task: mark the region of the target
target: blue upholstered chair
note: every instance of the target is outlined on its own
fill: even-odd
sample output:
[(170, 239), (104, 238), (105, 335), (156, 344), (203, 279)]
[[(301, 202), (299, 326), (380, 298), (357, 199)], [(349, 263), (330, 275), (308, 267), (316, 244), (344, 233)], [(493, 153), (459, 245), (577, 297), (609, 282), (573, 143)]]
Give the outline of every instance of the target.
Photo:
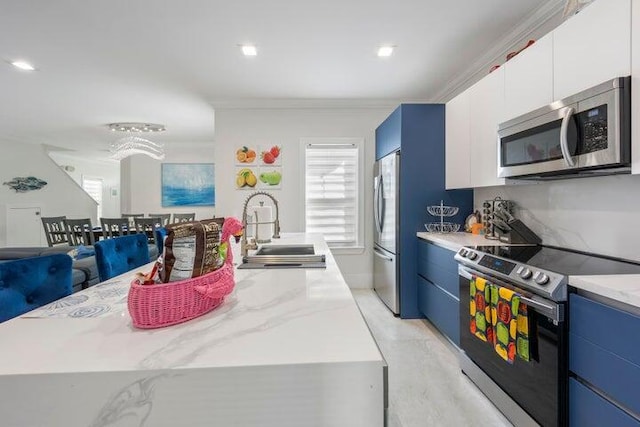
[(96, 260), (99, 276), (101, 282), (146, 264), (150, 262), (147, 236), (143, 234), (135, 234), (115, 238), (102, 240), (95, 243)]
[(154, 229), (155, 239), (155, 243), (158, 250), (158, 256), (162, 255), (163, 251), (164, 238), (168, 235), (166, 228), (162, 227), (159, 228)]
[(68, 295), (72, 294), (72, 258), (66, 254), (55, 254), (39, 257), (28, 258), (0, 263), (0, 323)]

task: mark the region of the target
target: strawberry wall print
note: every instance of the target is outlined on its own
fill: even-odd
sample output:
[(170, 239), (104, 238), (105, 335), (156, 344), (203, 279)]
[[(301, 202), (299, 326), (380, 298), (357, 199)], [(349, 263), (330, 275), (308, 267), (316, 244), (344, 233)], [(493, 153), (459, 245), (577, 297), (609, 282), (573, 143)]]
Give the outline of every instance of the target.
[(282, 164), (281, 159), (282, 152), (281, 150), (281, 146), (277, 144), (273, 144), (267, 145), (260, 146), (259, 155), (260, 163), (259, 161), (260, 166), (278, 166)]

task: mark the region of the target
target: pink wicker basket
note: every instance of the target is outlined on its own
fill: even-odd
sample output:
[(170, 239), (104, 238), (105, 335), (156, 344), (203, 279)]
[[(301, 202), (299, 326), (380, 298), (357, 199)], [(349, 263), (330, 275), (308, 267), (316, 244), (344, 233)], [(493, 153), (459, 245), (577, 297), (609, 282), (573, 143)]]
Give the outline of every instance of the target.
[[(229, 247), (224, 265), (220, 268), (212, 272), (198, 277), (170, 283), (150, 285), (142, 285), (139, 279), (133, 281), (129, 290), (128, 299), (128, 308), (134, 327), (145, 329), (164, 327), (184, 322), (207, 313), (222, 304), (225, 296), (231, 293), (235, 285), (233, 259), (231, 247)], [(228, 241), (232, 234), (236, 233), (243, 228), (236, 218), (227, 218), (224, 223), (222, 235), (222, 241)]]

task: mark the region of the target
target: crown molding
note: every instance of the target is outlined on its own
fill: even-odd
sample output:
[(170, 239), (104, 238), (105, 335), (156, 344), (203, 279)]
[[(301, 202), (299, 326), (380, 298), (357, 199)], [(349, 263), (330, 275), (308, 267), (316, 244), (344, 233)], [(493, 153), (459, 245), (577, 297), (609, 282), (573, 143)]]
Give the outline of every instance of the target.
[(505, 60), (505, 54), (529, 38), (551, 21), (562, 16), (566, 0), (549, 0), (543, 4), (525, 19), (516, 25), (501, 39), (495, 42), (493, 48), (489, 49), (464, 71), (448, 81), (440, 91), (432, 98), (432, 102), (447, 102), (487, 74), (489, 69), (496, 64), (503, 64)]
[(249, 98), (245, 99), (221, 99), (210, 102), (214, 109), (219, 110), (250, 109), (367, 109), (394, 108), (403, 103), (423, 103), (428, 101), (424, 99), (403, 100), (401, 99), (370, 99), (366, 98), (360, 99), (335, 99), (329, 98), (325, 99), (305, 98)]

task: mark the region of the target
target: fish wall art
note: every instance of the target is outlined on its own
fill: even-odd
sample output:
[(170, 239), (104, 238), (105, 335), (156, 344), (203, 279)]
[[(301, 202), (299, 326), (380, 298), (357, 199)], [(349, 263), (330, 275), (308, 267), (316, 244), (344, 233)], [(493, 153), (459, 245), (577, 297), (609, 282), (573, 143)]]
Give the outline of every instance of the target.
[(8, 186), (14, 190), (18, 193), (22, 193), (34, 190), (38, 190), (43, 188), (48, 183), (45, 181), (32, 176), (27, 177), (16, 177), (11, 180), (2, 184)]

